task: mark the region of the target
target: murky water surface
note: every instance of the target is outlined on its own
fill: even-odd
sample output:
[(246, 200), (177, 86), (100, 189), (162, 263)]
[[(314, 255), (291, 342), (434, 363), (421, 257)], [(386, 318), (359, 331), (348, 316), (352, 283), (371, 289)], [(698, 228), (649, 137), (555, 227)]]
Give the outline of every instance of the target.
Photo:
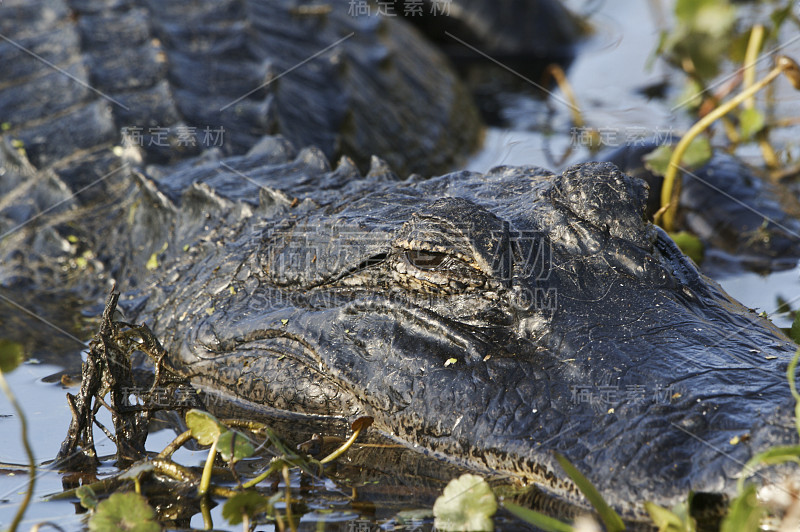
[[(619, 144), (657, 138), (672, 131), (678, 132), (689, 125), (688, 119), (667, 100), (649, 100), (639, 89), (660, 82), (672, 73), (657, 61), (651, 69), (645, 68), (665, 17), (651, 10), (659, 3), (638, 1), (591, 2), (581, 5), (599, 9), (591, 17), (598, 31), (586, 44), (568, 73), (587, 123), (605, 132), (607, 142)], [(77, 387), (68, 388), (48, 377), (68, 367), (74, 370), (80, 355), (77, 349), (56, 358), (47, 357), (46, 363), (30, 360), (8, 375), (8, 381), (23, 407), (28, 420), (29, 436), (37, 462), (41, 465), (36, 478), (36, 497), (29, 509), (21, 530), (26, 530), (38, 522), (51, 521), (68, 530), (81, 528), (82, 522), (72, 502), (42, 502), (42, 496), (62, 491), (62, 475), (47, 469), (45, 464), (55, 456), (69, 424), (70, 414), (64, 397), (66, 392), (77, 393)], [(504, 97), (505, 116), (512, 127), (488, 130), (485, 147), (467, 165), (469, 169), (483, 172), (496, 165), (536, 164), (554, 169), (588, 158), (588, 150), (579, 142), (579, 131), (570, 131), (569, 110), (557, 90), (547, 108), (530, 96), (509, 94)], [(376, 530), (382, 523), (384, 529), (409, 530), (414, 528), (388, 520), (399, 508), (354, 504), (349, 501), (349, 492), (329, 481), (320, 480), (303, 495), (310, 510), (301, 521), (303, 529)], [(793, 308), (800, 307), (800, 268), (765, 276), (747, 273), (720, 279), (722, 286), (745, 305), (769, 313), (777, 325), (787, 327), (790, 323), (787, 314), (777, 314), (779, 296), (790, 303)], [(20, 442), (19, 420), (4, 397), (0, 402), (0, 528), (9, 524), (27, 486), (26, 457)], [(173, 436), (172, 432), (162, 431), (150, 435), (147, 449), (159, 452)], [(175, 457), (185, 465), (200, 465), (205, 459), (205, 452), (184, 451)], [(112, 455), (115, 447), (97, 430), (97, 451), (102, 455)], [(211, 511), (215, 524), (225, 529), (220, 506)], [(43, 326), (31, 335), (60, 335), (56, 330)], [(191, 520), (191, 526), (200, 528), (203, 524), (199, 514)], [(101, 474), (115, 471), (109, 463), (100, 469)], [(400, 509), (415, 509), (412, 496), (408, 506)], [(257, 530), (270, 530), (272, 525), (260, 525)], [(429, 530), (431, 519), (421, 521)], [(519, 525), (510, 523), (504, 529), (514, 529)], [(561, 160), (571, 145), (573, 151)]]

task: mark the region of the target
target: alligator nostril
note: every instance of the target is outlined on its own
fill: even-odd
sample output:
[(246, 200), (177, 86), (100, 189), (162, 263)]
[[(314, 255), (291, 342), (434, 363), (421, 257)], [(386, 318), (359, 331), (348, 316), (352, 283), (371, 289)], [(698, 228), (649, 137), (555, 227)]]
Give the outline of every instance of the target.
[(648, 244), (644, 215), (648, 195), (648, 191), (643, 181), (632, 178), (620, 172), (612, 163), (586, 163), (570, 167), (555, 179), (551, 195), (554, 200), (564, 206), (576, 216), (615, 237), (628, 240), (639, 246), (644, 247)]

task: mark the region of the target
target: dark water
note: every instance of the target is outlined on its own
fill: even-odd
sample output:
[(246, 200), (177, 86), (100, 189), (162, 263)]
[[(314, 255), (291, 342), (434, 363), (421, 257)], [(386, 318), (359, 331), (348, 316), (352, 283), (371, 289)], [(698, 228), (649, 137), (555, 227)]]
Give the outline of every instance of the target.
[[(655, 138), (685, 129), (691, 122), (670, 100), (649, 100), (639, 89), (677, 76), (658, 61), (649, 71), (645, 66), (658, 38), (658, 28), (668, 22), (668, 15), (653, 8), (659, 3), (636, 0), (616, 0), (612, 2), (571, 3), (578, 9), (598, 9), (590, 18), (597, 28), (568, 73), (588, 125), (602, 129), (610, 145)], [(64, 386), (58, 379), (62, 372), (75, 372), (80, 362), (81, 345), (60, 331), (35, 320), (22, 320), (18, 330), (27, 343), (34, 342), (33, 357), (6, 377), (27, 415), (30, 439), (37, 462), (41, 465), (55, 457), (71, 417), (64, 397), (66, 392), (77, 393), (77, 387)], [(557, 169), (560, 158), (570, 146), (574, 150), (560, 166), (588, 158), (588, 149), (580, 143), (580, 132), (571, 131), (568, 108), (558, 102), (564, 97), (556, 89), (548, 111), (532, 97), (518, 94), (503, 95), (504, 111), (509, 127), (489, 129), (484, 147), (466, 166), (480, 172), (499, 164), (535, 164)], [(323, 529), (356, 531), (385, 529), (414, 530), (413, 526), (390, 520), (399, 510), (429, 509), (434, 493), (418, 493), (387, 484), (376, 483), (362, 490), (367, 501), (352, 503), (349, 490), (325, 479), (318, 479), (302, 493), (295, 493), (310, 509), (300, 522), (305, 530)], [(0, 401), (0, 528), (7, 527), (27, 486), (26, 458), (20, 442), (19, 422), (4, 396)], [(725, 290), (748, 306), (768, 313), (779, 326), (789, 326), (788, 316), (776, 314), (778, 296), (800, 307), (800, 268), (767, 276), (746, 273), (719, 279)], [(73, 502), (43, 502), (42, 496), (62, 490), (62, 476), (42, 466), (37, 476), (36, 495), (20, 530), (27, 530), (38, 522), (51, 521), (70, 531), (83, 527)], [(159, 451), (175, 436), (170, 431), (159, 431), (148, 438), (148, 450)], [(202, 465), (207, 452), (182, 450), (175, 458), (185, 465)], [(84, 341), (91, 336), (93, 323), (73, 323), (67, 332)], [(112, 455), (115, 447), (97, 430), (97, 451), (102, 455)], [(217, 528), (239, 530), (240, 526), (226, 525), (219, 506), (211, 511)], [(1, 301), (3, 316), (19, 316), (19, 311)], [(518, 524), (499, 518), (499, 529), (514, 530)], [(783, 52), (800, 58), (798, 42)], [(791, 95), (778, 92), (776, 96), (791, 106)], [(191, 520), (191, 526), (201, 528), (203, 524), (199, 514)], [(112, 473), (114, 468), (106, 464), (99, 473)], [(299, 477), (293, 476), (292, 487), (299, 488)], [(257, 530), (271, 530), (271, 525), (260, 525)], [(430, 530), (431, 519), (420, 521)], [(784, 131), (786, 138), (798, 138), (796, 127), (794, 137)]]

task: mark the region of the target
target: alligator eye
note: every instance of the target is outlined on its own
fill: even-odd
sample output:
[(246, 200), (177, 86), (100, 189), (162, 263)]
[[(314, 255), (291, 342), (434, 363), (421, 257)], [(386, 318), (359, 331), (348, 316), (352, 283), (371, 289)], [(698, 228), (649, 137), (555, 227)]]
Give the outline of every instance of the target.
[(422, 270), (430, 270), (439, 267), (443, 262), (447, 256), (447, 254), (438, 252), (431, 252), (415, 250), (406, 250), (405, 255), (406, 259), (415, 267)]

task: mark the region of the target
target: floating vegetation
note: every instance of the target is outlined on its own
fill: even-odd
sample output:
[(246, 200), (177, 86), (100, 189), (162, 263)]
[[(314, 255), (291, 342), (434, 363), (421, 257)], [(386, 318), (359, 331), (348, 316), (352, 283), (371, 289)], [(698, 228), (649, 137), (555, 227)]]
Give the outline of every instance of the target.
[(444, 490), (443, 494), (437, 499), (433, 507), (433, 513), (435, 517), (434, 527), (441, 530), (470, 531), (490, 531), (494, 529), (492, 518), (497, 509), (497, 502), (494, 494), (486, 481), (480, 476), (469, 474), (465, 474), (460, 477), (451, 481)]

